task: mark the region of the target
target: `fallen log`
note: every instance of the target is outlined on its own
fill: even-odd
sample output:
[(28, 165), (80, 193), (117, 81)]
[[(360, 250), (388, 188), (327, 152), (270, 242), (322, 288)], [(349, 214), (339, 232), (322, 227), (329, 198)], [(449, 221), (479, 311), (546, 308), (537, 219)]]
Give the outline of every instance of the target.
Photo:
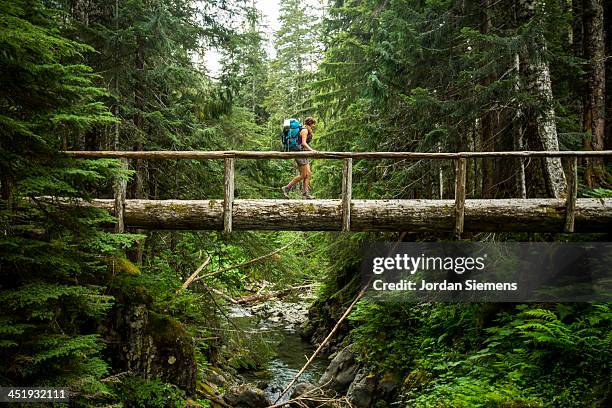
[[(464, 231), (475, 232), (563, 232), (566, 215), (566, 202), (562, 199), (471, 199), (465, 201), (464, 218)], [(233, 229), (238, 230), (299, 230), (340, 231), (342, 227), (342, 215), (341, 200), (294, 200), (260, 199), (256, 200), (235, 200), (233, 206)], [(351, 231), (453, 231), (455, 227), (455, 200), (351, 200)], [(126, 226), (158, 230), (223, 230), (223, 200), (125, 200), (124, 221)], [(575, 232), (606, 232), (612, 230), (612, 199), (579, 198), (575, 201)], [(61, 201), (66, 206), (92, 206), (114, 212), (114, 199), (96, 199), (91, 201)]]
[(250, 295), (247, 295), (237, 299), (235, 299), (236, 304), (241, 304), (257, 302), (264, 301), (273, 298), (279, 298), (285, 297), (298, 290), (305, 289), (309, 289), (315, 286), (312, 283), (307, 285), (302, 285), (291, 287), (286, 289)]

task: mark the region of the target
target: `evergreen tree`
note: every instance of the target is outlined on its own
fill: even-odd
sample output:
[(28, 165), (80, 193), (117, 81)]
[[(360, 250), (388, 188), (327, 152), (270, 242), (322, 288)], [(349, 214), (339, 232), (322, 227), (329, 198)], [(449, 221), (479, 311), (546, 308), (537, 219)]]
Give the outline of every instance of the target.
[(276, 56), (270, 65), (270, 94), (267, 99), (266, 105), (271, 115), (271, 121), (278, 128), (284, 118), (293, 117), (304, 117), (313, 113), (311, 98), (313, 92), (312, 83), (321, 52), (318, 35), (319, 15), (318, 10), (307, 2), (296, 0), (281, 0), (280, 5), (280, 28), (275, 34), (274, 46), (276, 51)]
[(232, 36), (231, 40), (225, 50), (224, 58), (222, 62), (223, 70), (222, 83), (232, 91), (232, 107), (245, 107), (255, 114), (258, 124), (264, 124), (268, 116), (263, 105), (264, 100), (268, 93), (268, 83), (267, 79), (269, 64), (266, 48), (266, 36), (262, 26), (262, 15), (253, 1), (245, 10), (244, 21), (241, 25), (240, 32), (236, 35)]
[(96, 127), (110, 125), (115, 121), (101, 100), (108, 93), (92, 84), (97, 80), (90, 67), (82, 64), (83, 56), (93, 51), (90, 47), (61, 36), (57, 27), (62, 24), (62, 16), (44, 5), (43, 0), (0, 1), (0, 48), (0, 64), (3, 73), (0, 77), (0, 170), (2, 176), (2, 206), (0, 213), (0, 310), (0, 381), (2, 385), (36, 386), (49, 385), (70, 387), (76, 394), (76, 400), (103, 395), (107, 390), (99, 380), (109, 369), (101, 357), (102, 345), (96, 329), (113, 301), (100, 284), (99, 276), (107, 274), (106, 259), (129, 241), (125, 236), (107, 234), (95, 228), (99, 223), (112, 220), (106, 215), (85, 210), (66, 210), (56, 198), (68, 199), (87, 196), (88, 189), (105, 187), (105, 182), (115, 171), (115, 161), (73, 161), (60, 154), (67, 142)]

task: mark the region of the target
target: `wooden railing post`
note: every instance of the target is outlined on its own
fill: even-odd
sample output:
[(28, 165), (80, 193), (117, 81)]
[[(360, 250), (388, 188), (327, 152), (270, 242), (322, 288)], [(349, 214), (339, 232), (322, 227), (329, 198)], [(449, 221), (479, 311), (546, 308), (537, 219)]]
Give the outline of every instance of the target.
[[(114, 230), (115, 233), (123, 233), (125, 230), (124, 216), (125, 210), (125, 206), (127, 187), (127, 180), (124, 173), (123, 175), (119, 175), (115, 178), (113, 187), (114, 193), (114, 212), (117, 219)], [(121, 169), (124, 170), (128, 169), (128, 161), (125, 157), (120, 159), (121, 165)]]
[(232, 232), (232, 219), (234, 195), (234, 184), (235, 162), (235, 157), (225, 158), (224, 161), (225, 168), (224, 175), (224, 208), (223, 212), (224, 220), (224, 232), (228, 234)]
[(463, 232), (464, 224), (464, 217), (466, 194), (466, 158), (460, 158), (456, 160), (456, 172), (455, 195), (455, 217), (456, 219), (454, 233), (456, 238), (460, 239)]
[(346, 232), (350, 231), (351, 217), (350, 210), (351, 212), (352, 184), (352, 158), (348, 158), (343, 160), (343, 167), (342, 190), (342, 231)]
[(572, 157), (569, 162), (569, 169), (567, 181), (566, 213), (566, 216), (564, 228), (564, 232), (569, 233), (574, 232), (575, 214), (578, 185), (577, 166), (577, 157)]

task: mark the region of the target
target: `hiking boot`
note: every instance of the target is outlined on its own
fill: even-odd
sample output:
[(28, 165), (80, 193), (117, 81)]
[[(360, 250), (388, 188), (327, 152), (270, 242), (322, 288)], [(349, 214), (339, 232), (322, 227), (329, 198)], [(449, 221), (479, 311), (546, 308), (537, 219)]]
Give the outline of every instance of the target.
[(306, 199), (313, 199), (314, 197), (308, 192), (303, 192), (302, 195), (303, 198)]
[(290, 191), (287, 186), (283, 186), (282, 188), (283, 196), (288, 199), (290, 198), (289, 195), (289, 191)]

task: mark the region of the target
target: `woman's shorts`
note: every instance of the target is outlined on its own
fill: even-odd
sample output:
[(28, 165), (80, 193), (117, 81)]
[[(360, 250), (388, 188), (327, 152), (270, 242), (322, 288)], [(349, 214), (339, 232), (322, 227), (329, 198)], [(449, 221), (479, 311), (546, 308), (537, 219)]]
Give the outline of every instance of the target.
[(309, 164), (309, 160), (305, 158), (296, 158), (295, 160), (298, 166), (299, 167)]

